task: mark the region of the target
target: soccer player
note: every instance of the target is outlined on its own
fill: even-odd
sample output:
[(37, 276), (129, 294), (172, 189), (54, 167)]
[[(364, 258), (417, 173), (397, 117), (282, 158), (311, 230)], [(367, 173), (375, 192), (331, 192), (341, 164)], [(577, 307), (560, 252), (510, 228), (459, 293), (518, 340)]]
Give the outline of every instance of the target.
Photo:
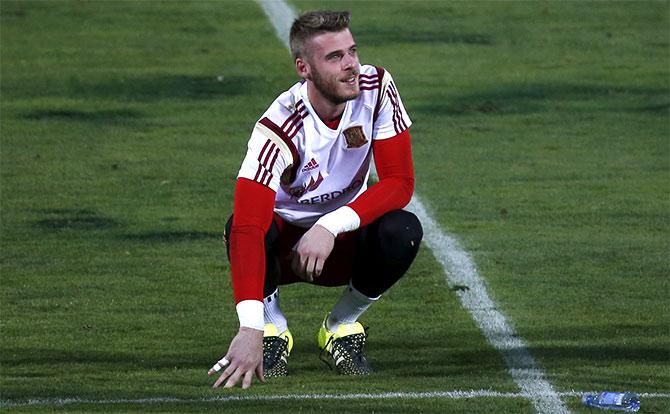
[[(221, 371), (213, 386), (234, 387), (241, 379), (243, 388), (250, 387), (254, 373), (259, 380), (285, 375), (293, 339), (280, 306), (278, 286), (301, 281), (323, 286), (346, 286), (342, 295), (322, 321), (317, 337), (319, 349), (341, 375), (364, 375), (373, 371), (363, 352), (367, 336), (358, 318), (404, 275), (416, 256), (423, 233), (416, 215), (401, 209), (410, 201), (414, 186), (409, 127), (411, 123), (391, 75), (384, 68), (359, 64), (356, 44), (348, 27), (350, 12), (314, 11), (305, 13), (294, 21), (290, 34), (290, 47), (296, 70), (301, 80), (275, 100), (254, 126), (236, 183), (233, 214), (226, 227), (226, 242), (240, 327), (223, 358), (210, 369), (209, 376)], [(379, 182), (366, 188), (373, 154)]]

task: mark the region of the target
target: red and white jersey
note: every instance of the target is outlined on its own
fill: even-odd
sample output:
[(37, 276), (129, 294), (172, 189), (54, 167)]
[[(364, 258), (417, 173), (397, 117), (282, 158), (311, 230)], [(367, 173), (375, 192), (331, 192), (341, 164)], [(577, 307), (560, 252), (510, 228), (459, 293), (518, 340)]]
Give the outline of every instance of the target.
[(278, 97), (256, 123), (249, 140), (247, 153), (237, 177), (246, 178), (262, 184), (276, 192), (275, 212), (288, 222), (303, 227), (310, 227), (322, 216), (350, 203), (366, 190), (371, 158), (371, 141), (391, 138), (408, 129), (411, 124), (391, 75), (382, 68), (363, 64), (360, 69), (359, 83), (361, 92), (358, 98), (347, 102), (337, 129), (332, 129), (325, 125), (313, 109), (309, 101), (306, 81), (299, 82)]

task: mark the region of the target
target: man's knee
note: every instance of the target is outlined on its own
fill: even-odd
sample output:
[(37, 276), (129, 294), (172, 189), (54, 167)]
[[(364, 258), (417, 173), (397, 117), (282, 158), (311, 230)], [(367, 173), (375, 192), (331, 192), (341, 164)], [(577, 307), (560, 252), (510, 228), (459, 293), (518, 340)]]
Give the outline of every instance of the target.
[(423, 236), (423, 230), (420, 222), (416, 216), (412, 213), (404, 210), (394, 210), (381, 217), (376, 224), (376, 230), (377, 236), (384, 247), (392, 257), (405, 257), (410, 256), (413, 258), (416, 254)]
[(352, 284), (357, 290), (370, 297), (375, 297), (381, 295), (399, 280), (407, 271), (416, 257), (423, 234), (422, 227), (417, 217), (412, 213), (402, 210), (394, 210), (384, 215), (364, 228), (361, 248), (352, 280)]

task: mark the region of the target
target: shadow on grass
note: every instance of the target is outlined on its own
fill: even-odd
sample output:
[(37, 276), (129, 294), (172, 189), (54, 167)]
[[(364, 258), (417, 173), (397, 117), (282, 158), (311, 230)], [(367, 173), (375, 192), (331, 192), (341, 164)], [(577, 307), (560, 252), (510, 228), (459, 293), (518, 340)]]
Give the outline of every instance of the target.
[[(670, 358), (670, 350), (662, 347), (643, 346), (603, 345), (577, 345), (575, 346), (539, 347), (531, 349), (531, 353), (535, 356), (543, 360), (550, 360), (554, 361), (559, 360), (571, 361), (578, 360), (587, 360), (593, 363), (599, 363), (603, 364), (616, 362), (621, 363), (625, 361), (628, 363), (633, 362), (652, 362), (667, 363)], [(578, 366), (579, 364), (570, 363), (566, 366)]]
[[(379, 333), (370, 337), (366, 345), (366, 355), (375, 372), (389, 376), (400, 377), (440, 378), (450, 375), (463, 375), (475, 373), (485, 375), (504, 372), (504, 367), (500, 354), (483, 342), (480, 347), (445, 342), (433, 337), (421, 337), (383, 336)], [(298, 364), (297, 368), (305, 369), (304, 365), (300, 367), (300, 361), (309, 358), (313, 361), (321, 358), (320, 352), (313, 341), (298, 340), (294, 342), (292, 357)], [(326, 355), (317, 364), (320, 369), (328, 370), (327, 365), (334, 371), (333, 359)]]
[(148, 232), (144, 233), (123, 235), (122, 238), (126, 240), (145, 242), (163, 242), (167, 243), (197, 241), (201, 240), (214, 239), (222, 240), (222, 233), (211, 232), (191, 231), (156, 231), (154, 232)]
[(119, 226), (119, 223), (114, 219), (100, 215), (93, 210), (85, 209), (45, 209), (36, 211), (39, 213), (44, 214), (48, 217), (35, 222), (36, 227), (46, 230), (59, 230), (63, 229), (86, 230), (96, 230), (110, 228)]
[(113, 77), (101, 82), (93, 83), (88, 80), (71, 79), (69, 86), (69, 92), (76, 96), (96, 98), (105, 98), (132, 101), (148, 101), (168, 99), (217, 99), (255, 93), (258, 90), (262, 90), (265, 83), (263, 78), (247, 76), (232, 76), (220, 77), (214, 76), (166, 75), (158, 75), (151, 77), (139, 77), (133, 78)]
[(386, 44), (422, 44), (420, 45), (441, 43), (446, 44), (459, 44), (489, 46), (494, 44), (492, 37), (486, 34), (472, 33), (457, 33), (440, 30), (436, 31), (431, 28), (424, 30), (415, 26), (409, 30), (398, 30), (394, 28), (375, 26), (377, 27), (359, 27), (356, 31), (356, 37), (361, 44), (378, 46)]
[[(206, 75), (165, 74), (143, 75), (133, 75), (111, 72), (97, 77), (85, 76), (74, 76), (55, 82), (45, 79), (36, 80), (34, 84), (18, 84), (7, 85), (3, 90), (3, 95), (6, 99), (13, 97), (21, 98), (32, 97), (61, 97), (71, 99), (100, 100), (111, 100), (119, 102), (152, 102), (164, 100), (193, 100), (232, 99), (243, 95), (252, 96), (262, 93), (267, 94), (269, 78), (265, 76), (227, 76), (214, 73)], [(45, 109), (24, 114), (23, 119), (109, 120), (125, 120), (138, 118), (144, 115), (127, 109), (101, 111), (73, 110), (62, 108)]]
[[(660, 324), (637, 325), (617, 322), (601, 326), (561, 328), (556, 327), (550, 331), (539, 328), (529, 329), (526, 333), (529, 337), (548, 345), (540, 345), (530, 348), (532, 354), (543, 360), (561, 361), (559, 365), (564, 363), (568, 366), (579, 366), (573, 361), (578, 360), (586, 360), (596, 364), (608, 364), (616, 361), (627, 365), (631, 363), (667, 363), (670, 359), (670, 350), (661, 338), (667, 331), (667, 326)], [(556, 341), (561, 341), (555, 345), (551, 343)], [(654, 344), (649, 343), (654, 340)]]
[(38, 121), (49, 120), (77, 121), (82, 122), (126, 122), (130, 120), (138, 119), (142, 117), (141, 112), (125, 109), (90, 111), (86, 111), (66, 109), (44, 109), (42, 110), (36, 110), (23, 114), (21, 118), (29, 120), (34, 120)]
[[(98, 350), (76, 349), (34, 348), (14, 348), (4, 349), (0, 361), (4, 367), (29, 366), (34, 363), (39, 365), (70, 364), (85, 364), (100, 365), (102, 369), (118, 369), (123, 367), (134, 369), (141, 367), (149, 369), (168, 368), (202, 368), (203, 372), (212, 364), (212, 355), (196, 356), (187, 352), (152, 354), (132, 352), (125, 352)], [(108, 366), (113, 364), (113, 368)]]
[(572, 103), (582, 108), (586, 105), (591, 105), (593, 109), (598, 111), (607, 110), (630, 112), (642, 112), (667, 116), (670, 105), (664, 91), (652, 88), (584, 84), (554, 83), (536, 84), (514, 84), (502, 86), (496, 89), (465, 95), (450, 97), (442, 93), (425, 96), (422, 103), (414, 106), (414, 110), (429, 115), (464, 115), (476, 113), (489, 114), (522, 113), (541, 112), (551, 110), (558, 104)]

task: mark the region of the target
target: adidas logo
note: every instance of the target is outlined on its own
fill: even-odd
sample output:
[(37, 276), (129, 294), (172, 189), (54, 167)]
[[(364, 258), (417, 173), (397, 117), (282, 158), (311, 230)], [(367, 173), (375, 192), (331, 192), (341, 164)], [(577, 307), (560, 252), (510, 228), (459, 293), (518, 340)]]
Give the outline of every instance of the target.
[(305, 172), (313, 170), (319, 167), (319, 165), (317, 161), (313, 158), (302, 168), (301, 172)]

